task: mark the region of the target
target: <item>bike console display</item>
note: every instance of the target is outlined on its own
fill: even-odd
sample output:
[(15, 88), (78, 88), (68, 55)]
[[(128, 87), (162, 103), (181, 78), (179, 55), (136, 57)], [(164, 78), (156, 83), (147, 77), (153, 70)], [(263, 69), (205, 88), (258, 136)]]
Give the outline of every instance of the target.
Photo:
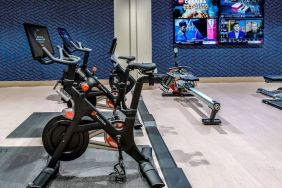
[(73, 46), (71, 42), (72, 41), (73, 41), (71, 37), (65, 28), (59, 28), (57, 29), (59, 34), (62, 39), (65, 46), (66, 47), (71, 48)]
[(116, 52), (115, 51), (117, 44), (117, 38), (114, 38), (112, 41), (111, 47), (108, 53), (111, 55), (112, 55)]
[(34, 59), (36, 60), (47, 57), (46, 56), (42, 50), (43, 47), (47, 48), (50, 53), (53, 54), (54, 52), (48, 31), (47, 27), (45, 26), (37, 25), (28, 23), (24, 23), (24, 26), (29, 43), (31, 50), (33, 58)]

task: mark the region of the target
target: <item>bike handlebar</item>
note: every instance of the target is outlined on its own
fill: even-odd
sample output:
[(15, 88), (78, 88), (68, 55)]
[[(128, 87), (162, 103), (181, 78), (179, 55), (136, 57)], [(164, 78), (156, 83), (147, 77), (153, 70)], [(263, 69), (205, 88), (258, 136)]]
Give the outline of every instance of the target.
[(73, 48), (76, 48), (74, 49), (80, 51), (84, 52), (88, 52), (92, 51), (92, 49), (83, 47), (81, 42), (76, 42), (76, 43), (72, 41), (69, 42), (72, 44)]
[[(81, 59), (81, 58), (76, 56), (70, 55), (69, 55), (64, 51), (62, 47), (58, 46), (59, 52), (60, 57), (58, 58), (53, 56), (46, 47), (43, 47), (42, 50), (46, 55), (49, 59), (45, 60), (43, 59), (42, 58), (41, 63), (48, 64), (55, 63), (67, 65), (74, 65), (78, 63)], [(65, 54), (67, 55), (64, 55)]]

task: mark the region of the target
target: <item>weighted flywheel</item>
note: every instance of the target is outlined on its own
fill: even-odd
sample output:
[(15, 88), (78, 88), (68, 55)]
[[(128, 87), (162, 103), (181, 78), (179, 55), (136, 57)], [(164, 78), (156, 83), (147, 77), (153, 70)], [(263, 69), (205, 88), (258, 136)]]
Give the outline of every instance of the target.
[[(47, 123), (43, 131), (42, 137), (43, 145), (47, 152), (52, 157), (54, 153), (59, 144), (62, 142), (65, 136), (68, 127), (71, 126), (71, 120), (67, 119), (63, 116), (56, 116)], [(70, 161), (76, 159), (82, 155), (84, 153), (88, 146), (89, 140), (89, 134), (86, 130), (86, 132), (75, 132), (72, 136), (69, 143), (68, 144), (64, 150), (59, 160), (64, 161)]]

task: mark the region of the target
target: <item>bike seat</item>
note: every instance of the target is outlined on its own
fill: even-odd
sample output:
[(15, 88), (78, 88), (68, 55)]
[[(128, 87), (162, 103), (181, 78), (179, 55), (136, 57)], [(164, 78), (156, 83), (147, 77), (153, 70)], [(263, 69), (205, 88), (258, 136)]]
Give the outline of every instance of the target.
[(130, 63), (127, 68), (132, 69), (130, 70), (136, 69), (140, 70), (142, 73), (146, 73), (147, 72), (152, 71), (156, 68), (156, 64), (152, 63)]
[(199, 78), (192, 75), (182, 75), (178, 77), (181, 79), (179, 80), (190, 81), (199, 81)]
[(191, 67), (183, 66), (179, 66), (177, 67), (172, 67), (168, 69), (170, 70), (174, 70), (187, 69)]
[(282, 82), (282, 76), (276, 75), (267, 75), (269, 76), (264, 76), (264, 78), (267, 83), (272, 82)]
[(127, 62), (130, 62), (135, 60), (136, 58), (133, 56), (119, 56), (118, 58), (120, 59), (127, 60)]

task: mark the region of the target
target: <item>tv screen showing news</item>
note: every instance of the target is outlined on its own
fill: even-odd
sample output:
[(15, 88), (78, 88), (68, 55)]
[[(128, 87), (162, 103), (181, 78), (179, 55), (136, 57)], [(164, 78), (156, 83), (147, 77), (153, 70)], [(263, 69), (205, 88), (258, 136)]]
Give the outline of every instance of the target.
[(174, 30), (174, 43), (181, 44), (217, 44), (217, 29), (218, 7), (218, 0), (173, 0), (173, 4)]
[(178, 44), (217, 44), (217, 19), (175, 19), (175, 27), (174, 25), (175, 31), (175, 40), (174, 42)]
[(221, 9), (220, 17), (225, 18), (262, 18), (263, 16), (263, 10), (264, 0), (220, 0), (220, 11)]
[(218, 0), (174, 0), (174, 17), (175, 19), (180, 18), (217, 18), (218, 16)]
[(222, 43), (237, 44), (235, 43), (248, 44), (263, 44), (264, 33), (263, 30), (263, 19), (222, 19), (220, 20), (219, 37), (219, 42)]
[(174, 43), (186, 45), (195, 44), (264, 44), (264, 25), (263, 21), (264, 9), (264, 0), (173, 0), (174, 38)]

